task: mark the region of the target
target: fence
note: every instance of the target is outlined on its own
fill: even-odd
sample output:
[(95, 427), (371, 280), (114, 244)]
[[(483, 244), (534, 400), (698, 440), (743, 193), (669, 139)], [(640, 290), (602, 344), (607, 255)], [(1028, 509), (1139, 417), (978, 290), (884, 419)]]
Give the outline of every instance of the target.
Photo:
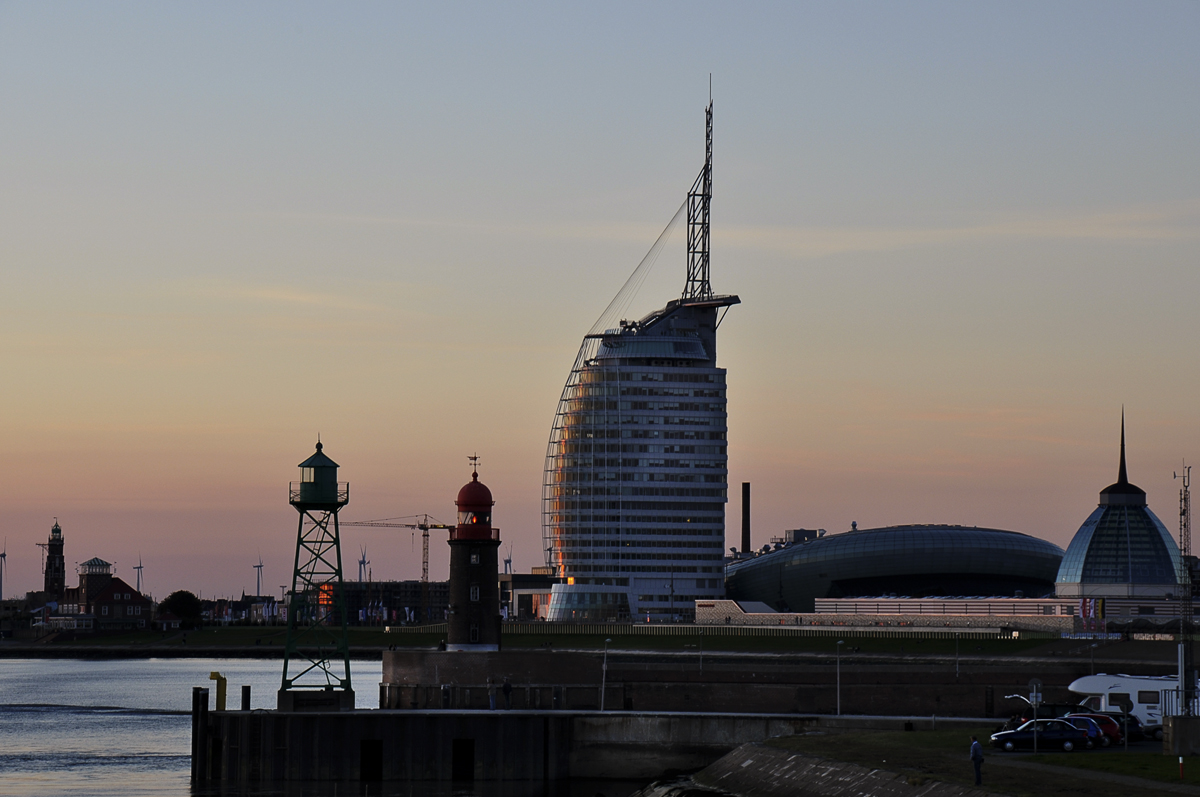
[[(502, 635), (622, 637), (713, 637), (866, 638), (904, 638), (976, 640), (1013, 638), (1012, 632), (993, 629), (956, 630), (943, 628), (847, 626), (795, 626), (731, 625), (727, 626), (621, 623), (510, 622), (502, 623)], [(445, 635), (447, 624), (439, 624), (408, 626), (387, 626), (387, 633), (434, 635)], [(1034, 635), (1022, 632), (1023, 639)], [(1047, 634), (1047, 638), (1058, 636)]]

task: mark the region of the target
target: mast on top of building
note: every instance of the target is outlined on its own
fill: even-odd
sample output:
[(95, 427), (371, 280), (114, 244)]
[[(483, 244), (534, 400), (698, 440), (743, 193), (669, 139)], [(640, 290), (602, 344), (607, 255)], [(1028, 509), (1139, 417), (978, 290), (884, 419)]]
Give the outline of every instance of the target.
[(712, 134), (713, 106), (710, 88), (710, 101), (706, 109), (706, 155), (704, 165), (687, 196), (688, 226), (687, 242), (688, 252), (687, 280), (683, 293), (683, 300), (706, 300), (714, 297), (710, 282), (710, 209), (712, 194)]

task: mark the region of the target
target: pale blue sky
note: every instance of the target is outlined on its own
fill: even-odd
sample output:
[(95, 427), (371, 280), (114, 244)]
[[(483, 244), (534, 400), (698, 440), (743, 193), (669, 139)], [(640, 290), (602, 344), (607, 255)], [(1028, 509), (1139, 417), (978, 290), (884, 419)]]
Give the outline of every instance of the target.
[[(1129, 407), (1131, 475), (1171, 527), (1177, 459), (1200, 453), (1195, 307), (1200, 284), (1200, 157), (1197, 153), (1200, 8), (1196, 3), (609, 4), (567, 9), (558, 4), (0, 4), (0, 433), (10, 448), (6, 479), (21, 486), (0, 531), (9, 538), (9, 595), (39, 584), (37, 548), (57, 514), (67, 530), (69, 564), (98, 554), (123, 566), (142, 552), (151, 588), (235, 592), (252, 584), (259, 549), (273, 583), (284, 583), (294, 521), (282, 491), (319, 430), (355, 488), (348, 518), (430, 512), (448, 518), (470, 452), (478, 449), (519, 569), (538, 563), (539, 482), (549, 421), (579, 340), (671, 217), (701, 165), (709, 72), (715, 93), (714, 287), (743, 296), (722, 327), (722, 364), (730, 369), (731, 482), (754, 481), (756, 539), (793, 527), (958, 522), (1026, 530), (1064, 546), (1113, 475), (1119, 406)], [(669, 248), (631, 311), (635, 316), (674, 297), (683, 283), (682, 253)], [(383, 534), (347, 538), (368, 545), (377, 577), (415, 577), (420, 563)], [(731, 541), (740, 515), (736, 496), (729, 507)]]

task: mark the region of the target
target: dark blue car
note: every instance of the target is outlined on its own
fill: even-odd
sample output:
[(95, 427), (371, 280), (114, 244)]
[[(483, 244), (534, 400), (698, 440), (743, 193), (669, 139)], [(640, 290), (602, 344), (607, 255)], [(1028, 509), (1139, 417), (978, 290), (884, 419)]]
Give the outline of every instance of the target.
[(1088, 731), (1074, 727), (1071, 723), (1060, 719), (1041, 719), (1028, 721), (1015, 730), (998, 732), (990, 737), (994, 747), (1010, 752), (1022, 748), (1033, 749), (1035, 742), (1035, 726), (1038, 750), (1049, 750), (1060, 749), (1069, 753), (1077, 747), (1087, 747)]

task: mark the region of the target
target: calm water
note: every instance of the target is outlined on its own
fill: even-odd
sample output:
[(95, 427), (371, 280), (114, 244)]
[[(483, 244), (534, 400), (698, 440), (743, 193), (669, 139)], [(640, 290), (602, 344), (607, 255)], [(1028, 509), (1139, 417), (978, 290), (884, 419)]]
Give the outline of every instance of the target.
[[(190, 711), (192, 686), (209, 686), (215, 707), (215, 684), (207, 676), (217, 670), (229, 679), (229, 706), (240, 706), (241, 684), (252, 685), (252, 708), (273, 708), (283, 663), (277, 660), (165, 659), (100, 661), (0, 659), (0, 796), (23, 797), (137, 795), (200, 795), (190, 788)], [(534, 792), (517, 787), (475, 792), (447, 787), (420, 787), (415, 791), (407, 785), (367, 784), (295, 784), (280, 792), (254, 789), (251, 794), (322, 797), (355, 794), (443, 797), (477, 794), (493, 797), (544, 797), (540, 787)], [(565, 783), (552, 797), (626, 797), (643, 783), (610, 781), (588, 782)], [(352, 662), (352, 674), (359, 709), (377, 707), (381, 663), (376, 661)]]

